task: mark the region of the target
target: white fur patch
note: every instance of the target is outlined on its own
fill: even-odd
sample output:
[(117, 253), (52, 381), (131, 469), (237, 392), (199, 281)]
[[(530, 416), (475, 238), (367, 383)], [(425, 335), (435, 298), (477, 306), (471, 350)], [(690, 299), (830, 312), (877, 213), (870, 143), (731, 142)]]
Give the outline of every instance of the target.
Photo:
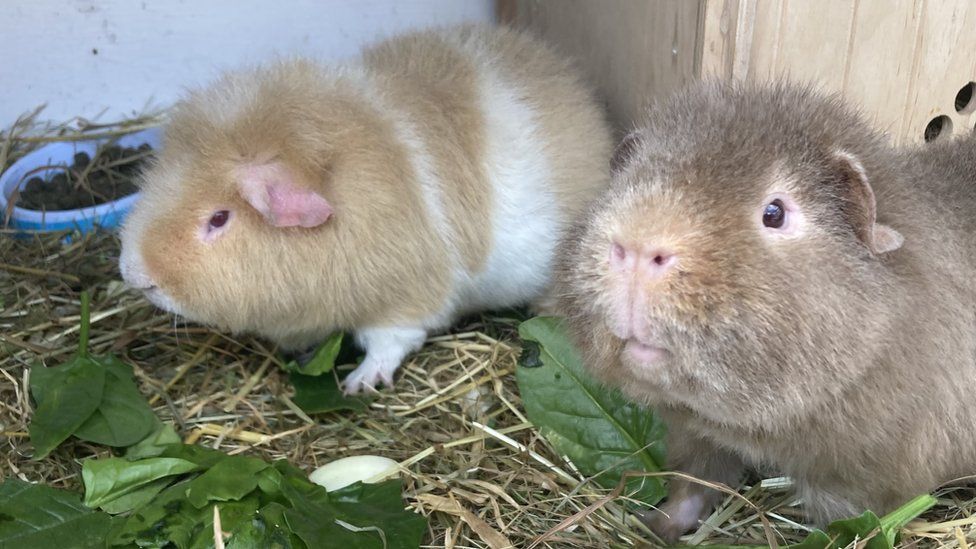
[(420, 184), (427, 213), (450, 254), (453, 271), (454, 288), (438, 313), (417, 323), (430, 330), (443, 329), (461, 313), (525, 304), (540, 297), (549, 284), (551, 265), (561, 220), (551, 188), (548, 160), (542, 145), (542, 135), (531, 107), (522, 100), (516, 86), (503, 80), (491, 64), (490, 56), (466, 44), (457, 44), (466, 54), (475, 57), (475, 64), (483, 68), (478, 86), (479, 105), (485, 116), (486, 152), (483, 163), (488, 180), (493, 184), (491, 217), (492, 245), (482, 272), (470, 273), (465, 269), (447, 217), (443, 186), (455, 183), (439, 180), (427, 145), (408, 116), (383, 97), (380, 87), (364, 82), (364, 95), (376, 109), (393, 122), (397, 137), (406, 148)]
[(450, 228), (445, 209), (442, 183), (437, 177), (433, 158), (424, 140), (416, 128), (416, 124), (401, 110), (383, 96), (381, 87), (372, 82), (363, 82), (364, 96), (383, 116), (392, 122), (397, 139), (408, 150), (408, 160), (413, 168), (416, 177), (421, 187), (421, 194), (426, 210), (435, 230), (445, 245), (451, 247), (451, 261), (456, 264), (460, 261), (458, 251), (454, 245), (454, 239), (448, 238)]
[[(561, 222), (557, 204), (551, 188), (550, 171), (539, 125), (535, 122), (536, 114), (521, 98), (517, 87), (500, 76), (497, 70), (489, 68), (483, 71), (479, 84), (479, 99), (486, 125), (486, 154), (484, 160), (485, 173), (493, 186), (492, 245), (483, 270), (473, 275), (459, 290), (458, 309), (464, 311), (520, 305), (540, 297), (549, 284), (552, 260)], [(483, 66), (491, 64), (484, 58), (478, 61)]]

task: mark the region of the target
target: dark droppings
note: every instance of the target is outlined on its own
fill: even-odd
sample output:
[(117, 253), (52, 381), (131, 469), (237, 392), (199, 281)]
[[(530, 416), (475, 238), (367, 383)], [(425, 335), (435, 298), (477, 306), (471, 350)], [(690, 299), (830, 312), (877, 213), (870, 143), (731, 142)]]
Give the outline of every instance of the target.
[(88, 153), (82, 152), (75, 154), (71, 165), (45, 179), (38, 176), (31, 177), (18, 195), (17, 207), (39, 211), (56, 211), (95, 206), (135, 193), (138, 189), (133, 181), (153, 154), (151, 146), (145, 143), (137, 147), (107, 146), (99, 150), (93, 159)]

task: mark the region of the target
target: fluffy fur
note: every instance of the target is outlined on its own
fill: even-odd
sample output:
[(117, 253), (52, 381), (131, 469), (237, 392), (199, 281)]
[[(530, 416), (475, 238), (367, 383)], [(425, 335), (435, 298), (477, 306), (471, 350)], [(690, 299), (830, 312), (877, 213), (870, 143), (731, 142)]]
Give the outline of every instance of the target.
[[(649, 111), (645, 122), (618, 148), (612, 187), (581, 220), (563, 244), (558, 271), (560, 302), (591, 369), (602, 381), (659, 410), (670, 426), (668, 444), (671, 467), (703, 478), (735, 484), (746, 465), (770, 466), (796, 479), (814, 521), (821, 523), (870, 508), (880, 513), (952, 479), (976, 473), (976, 405), (971, 392), (976, 373), (976, 137), (910, 149), (894, 149), (838, 98), (791, 85), (760, 86), (707, 83), (693, 86)], [(661, 246), (677, 254), (677, 264), (665, 277), (630, 280), (638, 289), (630, 294), (608, 262), (614, 241), (631, 247)], [(665, 509), (652, 523), (669, 540), (692, 527), (715, 503), (719, 494), (689, 483), (673, 482)], [(622, 295), (632, 296), (645, 344), (664, 350), (662, 359), (644, 360), (624, 350), (628, 343), (613, 333), (619, 319)], [(778, 235), (761, 224), (763, 207), (776, 192), (795, 199), (800, 216), (793, 236)]]
[[(608, 182), (609, 131), (595, 100), (567, 63), (538, 42), (511, 30), (466, 27), (408, 34), (375, 45), (355, 61), (335, 68), (300, 60), (229, 74), (210, 86), (193, 92), (174, 109), (159, 160), (144, 177), (144, 196), (123, 227), (121, 269), (124, 278), (159, 305), (195, 320), (235, 331), (259, 333), (292, 350), (311, 346), (333, 330), (353, 330), (366, 351), (364, 363), (347, 379), (347, 390), (371, 389), (379, 381), (389, 382), (404, 356), (422, 344), (428, 331), (444, 328), (461, 313), (541, 300), (549, 290), (555, 244), (573, 218)], [(282, 175), (304, 194), (311, 190), (326, 200), (333, 213), (320, 226), (275, 227), (242, 197), (241, 173)], [(221, 209), (230, 211), (229, 222), (216, 233), (206, 231), (209, 218)]]

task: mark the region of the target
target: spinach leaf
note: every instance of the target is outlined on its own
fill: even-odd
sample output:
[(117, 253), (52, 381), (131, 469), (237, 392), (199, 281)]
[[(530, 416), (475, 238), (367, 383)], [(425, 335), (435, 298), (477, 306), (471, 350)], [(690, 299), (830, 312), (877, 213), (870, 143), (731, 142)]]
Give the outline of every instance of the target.
[[(617, 486), (624, 471), (659, 472), (664, 462), (664, 445), (665, 427), (652, 411), (629, 401), (618, 393), (600, 385), (589, 377), (561, 321), (555, 318), (539, 317), (523, 322), (519, 328), (520, 335), (526, 342), (526, 350), (515, 375), (528, 417), (559, 452), (567, 456), (580, 471), (606, 488)], [(627, 485), (633, 497), (649, 504), (658, 503), (665, 494), (662, 483), (657, 478), (635, 478)]]

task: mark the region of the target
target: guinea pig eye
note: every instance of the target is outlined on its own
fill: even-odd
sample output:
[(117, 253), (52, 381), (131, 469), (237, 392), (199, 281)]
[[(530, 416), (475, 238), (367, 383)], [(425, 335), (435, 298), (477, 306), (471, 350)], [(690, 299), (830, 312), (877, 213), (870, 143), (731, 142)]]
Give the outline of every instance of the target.
[(214, 213), (210, 219), (209, 224), (210, 228), (215, 229), (219, 228), (225, 225), (229, 218), (229, 211), (225, 210), (221, 210)]
[(763, 212), (762, 222), (765, 227), (776, 229), (783, 227), (786, 219), (786, 209), (783, 203), (780, 199), (776, 199), (766, 205)]

